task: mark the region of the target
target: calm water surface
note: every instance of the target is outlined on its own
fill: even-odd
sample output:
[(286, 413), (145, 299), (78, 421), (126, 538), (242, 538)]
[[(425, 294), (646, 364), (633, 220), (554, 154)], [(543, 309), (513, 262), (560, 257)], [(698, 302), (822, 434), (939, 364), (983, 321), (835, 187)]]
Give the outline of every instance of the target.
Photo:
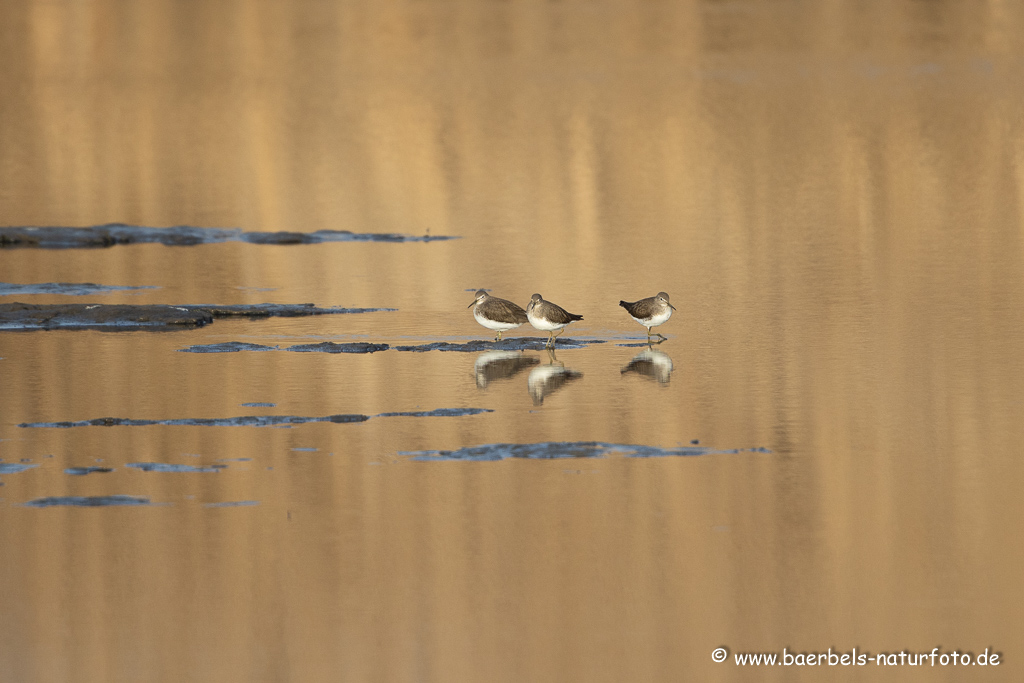
[[(91, 250), (0, 249), (0, 282), (154, 286), (87, 296), (0, 296), (0, 303), (283, 303), (396, 308), (395, 312), (267, 320), (221, 320), (201, 329), (172, 332), (0, 331), (0, 681), (417, 681), (966, 680), (963, 668), (822, 667), (747, 669), (710, 660), (716, 646), (739, 652), (997, 650), (1004, 664), (969, 671), (972, 680), (1021, 680), (1024, 396), (1024, 12), (1015, 2), (339, 3), (99, 1), (87, 4), (13, 3), (0, 10), (0, 225), (188, 225), (261, 231), (342, 230), (460, 236), (432, 243), (137, 245)], [(188, 346), (235, 341), (284, 347), (302, 343), (367, 341), (403, 345), (490, 338), (466, 308), (480, 286), (525, 305), (534, 291), (584, 317), (563, 336), (606, 340), (583, 348), (523, 352), (525, 360), (467, 352), (181, 354)], [(421, 454), (503, 443), (596, 442), (678, 449), (697, 441), (709, 454), (424, 462)], [(162, 425), (26, 429), (23, 423), (119, 418), (146, 419), (369, 415), (368, 421), (271, 427)], [(660, 330), (670, 339), (642, 358), (644, 331), (615, 304), (667, 291), (679, 310)], [(26, 507), (47, 496), (146, 496), (150, 507)], [(492, 411), (460, 416), (380, 416), (384, 413), (474, 408)], [(214, 472), (144, 472), (136, 463), (181, 464)], [(68, 475), (73, 467), (103, 467), (113, 471)], [(542, 336), (527, 325), (511, 336)]]

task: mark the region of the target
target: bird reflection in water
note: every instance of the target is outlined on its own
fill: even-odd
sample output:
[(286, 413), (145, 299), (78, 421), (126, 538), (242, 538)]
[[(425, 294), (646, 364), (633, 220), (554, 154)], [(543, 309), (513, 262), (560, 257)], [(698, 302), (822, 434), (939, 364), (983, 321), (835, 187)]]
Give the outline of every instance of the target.
[(486, 351), (477, 356), (474, 367), (477, 387), (484, 390), (490, 383), (497, 380), (511, 378), (526, 368), (539, 364), (540, 360), (533, 356), (526, 356), (520, 351)]
[(657, 381), (662, 384), (667, 384), (674, 368), (671, 358), (665, 353), (650, 346), (631, 359), (629, 363), (621, 369), (621, 374), (634, 373)]
[(553, 349), (548, 349), (549, 363), (532, 369), (528, 377), (528, 388), (535, 405), (542, 405), (545, 398), (573, 380), (582, 378), (582, 373), (566, 368), (563, 363), (557, 360)]

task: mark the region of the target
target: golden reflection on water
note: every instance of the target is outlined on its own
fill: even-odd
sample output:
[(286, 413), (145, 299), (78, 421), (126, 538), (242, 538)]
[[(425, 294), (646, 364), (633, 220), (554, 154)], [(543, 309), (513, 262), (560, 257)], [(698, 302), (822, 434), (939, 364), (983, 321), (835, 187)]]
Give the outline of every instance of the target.
[[(137, 246), (95, 251), (0, 250), (0, 281), (155, 285), (162, 289), (97, 297), (96, 302), (171, 303), (315, 302), (320, 305), (395, 306), (397, 313), (270, 321), (219, 321), (201, 330), (166, 334), (75, 332), (0, 334), (0, 459), (40, 467), (0, 477), (0, 680), (324, 680), (553, 681), (954, 678), (958, 672), (761, 670), (755, 675), (709, 661), (713, 647), (758, 651), (997, 649), (1007, 662), (986, 677), (1013, 681), (1021, 637), (1021, 434), (1024, 171), (1022, 9), (1017, 2), (347, 3), (182, 3), (27, 3), (0, 7), (0, 225), (138, 224), (461, 235), (461, 240), (423, 244)], [(232, 340), (278, 345), (339, 338), (398, 344), (490, 336), (464, 307), (478, 287), (523, 305), (536, 290), (586, 317), (564, 336), (609, 339), (605, 344), (491, 360), (465, 353), (294, 354), (285, 352), (191, 355), (178, 348)], [(694, 440), (713, 448), (769, 447), (770, 455), (416, 463), (403, 453), (498, 443), (593, 441), (674, 447)], [(459, 418), (384, 418), (282, 429), (187, 427), (21, 429), (22, 422), (124, 417), (143, 419), (390, 412), (482, 407), (495, 412)], [(671, 340), (650, 350), (619, 346), (645, 334), (615, 303), (668, 291), (679, 311), (659, 330)], [(48, 495), (144, 494), (165, 507), (29, 509), (19, 504)], [(218, 463), (228, 466), (217, 474), (149, 474), (124, 467), (129, 462)], [(111, 474), (64, 475), (65, 466), (113, 466)], [(206, 503), (259, 501), (259, 506), (208, 508)], [(546, 336), (525, 326), (511, 336)]]

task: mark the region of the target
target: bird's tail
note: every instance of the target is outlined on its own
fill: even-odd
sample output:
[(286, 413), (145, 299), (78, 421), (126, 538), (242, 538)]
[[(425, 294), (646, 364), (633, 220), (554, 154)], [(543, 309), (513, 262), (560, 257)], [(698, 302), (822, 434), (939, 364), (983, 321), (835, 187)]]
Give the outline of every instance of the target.
[(581, 321), (584, 319), (583, 316), (574, 314), (570, 314), (571, 317), (573, 321)]
[(623, 301), (625, 300), (620, 300), (618, 305), (624, 308), (625, 308), (628, 306), (628, 302)]

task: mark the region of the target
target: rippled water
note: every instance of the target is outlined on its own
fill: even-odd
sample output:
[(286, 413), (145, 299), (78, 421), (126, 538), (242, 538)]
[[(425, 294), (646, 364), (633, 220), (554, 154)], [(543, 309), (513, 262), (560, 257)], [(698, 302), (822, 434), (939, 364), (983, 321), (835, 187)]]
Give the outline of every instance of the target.
[[(0, 304), (291, 304), (396, 310), (296, 318), (218, 319), (203, 327), (174, 331), (0, 330), (0, 681), (408, 681), (960, 680), (962, 669), (826, 667), (748, 670), (710, 659), (716, 646), (739, 652), (997, 650), (1004, 659), (984, 680), (1019, 680), (1024, 565), (1020, 401), (1024, 388), (1024, 224), (1024, 11), (1012, 2), (359, 3), (120, 3), (0, 6), (0, 226), (179, 226), (240, 230), (229, 241), (180, 247), (153, 243), (82, 249), (0, 248)], [(548, 352), (534, 343), (493, 346), (467, 307), (479, 287), (524, 306), (534, 291), (584, 317), (561, 336), (580, 342)], [(656, 347), (616, 303), (668, 291), (677, 309)], [(265, 244), (241, 234), (332, 230), (458, 240)], [(525, 326), (507, 336), (543, 341), (547, 334)]]

